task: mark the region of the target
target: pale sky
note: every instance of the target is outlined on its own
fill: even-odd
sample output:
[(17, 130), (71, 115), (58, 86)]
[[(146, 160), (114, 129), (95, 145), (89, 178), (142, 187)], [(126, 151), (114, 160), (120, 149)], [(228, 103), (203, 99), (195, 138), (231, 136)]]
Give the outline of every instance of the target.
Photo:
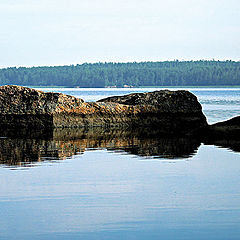
[(0, 0), (0, 67), (21, 66), (66, 65), (88, 62), (97, 62), (158, 61), (178, 59), (183, 60), (214, 59), (219, 60), (230, 59), (240, 61), (240, 0), (111, 0)]

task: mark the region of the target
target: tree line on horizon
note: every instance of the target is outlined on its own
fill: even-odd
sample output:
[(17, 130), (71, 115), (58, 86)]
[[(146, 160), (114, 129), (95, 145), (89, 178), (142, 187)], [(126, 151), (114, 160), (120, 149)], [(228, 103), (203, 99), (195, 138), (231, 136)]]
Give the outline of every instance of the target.
[(65, 66), (27, 67), (12, 67), (0, 69), (0, 85), (7, 85), (9, 84), (27, 86), (54, 86), (77, 87), (123, 87), (124, 85), (137, 87), (140, 86), (221, 86), (226, 85), (231, 86), (236, 85), (240, 85), (240, 62), (233, 61), (229, 60), (225, 61), (217, 61), (213, 60), (209, 61), (205, 60), (195, 61), (177, 61), (151, 62), (140, 62), (118, 63), (88, 63)]

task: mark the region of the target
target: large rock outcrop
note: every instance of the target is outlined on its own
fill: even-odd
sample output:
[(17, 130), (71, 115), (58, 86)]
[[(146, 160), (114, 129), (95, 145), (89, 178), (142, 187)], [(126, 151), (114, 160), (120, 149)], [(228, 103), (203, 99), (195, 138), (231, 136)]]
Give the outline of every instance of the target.
[(47, 93), (30, 88), (8, 85), (0, 87), (0, 127), (9, 129), (32, 128), (37, 129), (56, 128), (97, 127), (95, 126), (108, 127), (128, 127), (132, 128), (139, 127), (152, 127), (157, 128), (164, 133), (175, 133), (190, 132), (207, 126), (206, 119), (202, 112), (202, 108), (194, 95), (187, 91), (170, 91), (166, 90), (147, 93), (140, 93), (117, 97), (113, 97), (100, 100), (97, 102), (85, 102), (81, 99), (59, 93)]
[(99, 100), (98, 102), (123, 104), (137, 109), (138, 113), (133, 116), (137, 119), (132, 118), (133, 122), (136, 122), (136, 125), (143, 126), (150, 126), (155, 127), (162, 130), (167, 133), (192, 131), (198, 129), (207, 127), (206, 117), (204, 115), (202, 111), (202, 107), (198, 101), (196, 96), (189, 92), (184, 90), (174, 91), (164, 90), (160, 90), (162, 91), (157, 91), (145, 93), (135, 93), (123, 96), (116, 96), (103, 99)]
[(238, 116), (228, 120), (220, 122), (210, 125), (202, 131), (201, 136), (202, 134), (202, 139), (204, 139), (204, 141), (214, 141), (219, 140), (217, 141), (227, 140), (231, 139), (231, 140), (235, 139), (240, 140), (240, 116)]

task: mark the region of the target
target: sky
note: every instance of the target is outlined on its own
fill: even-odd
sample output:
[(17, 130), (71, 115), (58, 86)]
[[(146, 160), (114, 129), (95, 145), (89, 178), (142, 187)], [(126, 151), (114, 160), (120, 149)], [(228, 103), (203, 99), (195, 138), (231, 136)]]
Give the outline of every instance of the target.
[(15, 66), (38, 66), (61, 65), (79, 64), (87, 62), (116, 62), (141, 61), (190, 60), (208, 59), (223, 60), (229, 59), (239, 61), (240, 57), (240, 0), (234, 0), (112, 0), (0, 0), (0, 68)]

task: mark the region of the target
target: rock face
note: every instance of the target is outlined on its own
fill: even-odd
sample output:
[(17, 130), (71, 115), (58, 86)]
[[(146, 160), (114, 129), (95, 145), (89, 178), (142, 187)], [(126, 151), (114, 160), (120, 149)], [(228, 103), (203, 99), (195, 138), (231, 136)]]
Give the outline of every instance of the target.
[(153, 126), (162, 129), (168, 133), (175, 132), (184, 132), (207, 127), (206, 117), (203, 115), (202, 108), (195, 95), (187, 91), (182, 90), (180, 91), (175, 91), (163, 90), (161, 91), (156, 91), (148, 93), (136, 93), (123, 96), (116, 96), (103, 99), (98, 101), (98, 102), (123, 104), (138, 109), (137, 117), (136, 121), (137, 125), (146, 126)]
[(0, 127), (13, 129), (26, 128), (44, 129), (51, 128), (60, 128), (93, 127), (97, 126), (106, 127), (128, 127), (132, 128), (139, 127), (153, 127), (161, 130), (166, 133), (188, 132), (197, 129), (207, 127), (206, 119), (202, 112), (201, 106), (194, 95), (187, 91), (158, 91), (150, 93), (140, 93), (117, 97), (113, 97), (100, 100), (97, 102), (85, 102), (81, 99), (59, 93), (47, 93), (24, 87), (7, 85), (0, 87)]
[(216, 123), (209, 126), (205, 131), (205, 132), (204, 136), (208, 136), (208, 139), (240, 139), (240, 116), (236, 116), (238, 117), (235, 117), (226, 121)]
[(6, 128), (15, 128), (17, 129), (23, 127), (27, 128), (32, 127), (41, 129), (44, 128), (52, 128), (54, 124), (54, 116), (63, 112), (73, 112), (77, 109), (82, 106), (84, 101), (81, 99), (59, 93), (46, 93), (29, 88), (18, 86), (7, 85), (0, 87), (0, 126)]

